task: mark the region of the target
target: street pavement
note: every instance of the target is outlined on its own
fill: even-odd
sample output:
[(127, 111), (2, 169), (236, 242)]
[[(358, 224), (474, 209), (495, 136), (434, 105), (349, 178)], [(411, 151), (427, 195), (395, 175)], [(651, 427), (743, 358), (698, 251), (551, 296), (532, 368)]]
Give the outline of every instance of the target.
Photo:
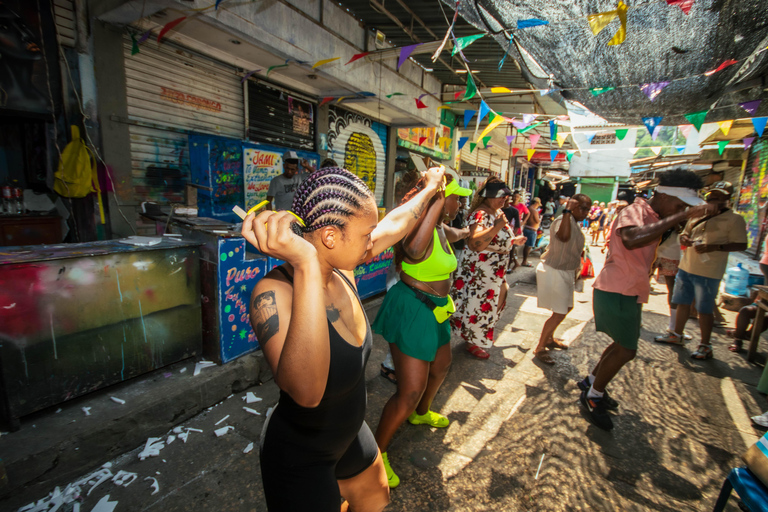
[[(698, 341), (697, 322), (689, 321), (689, 332), (695, 339), (685, 348), (655, 344), (652, 336), (663, 332), (668, 322), (665, 286), (654, 283), (650, 304), (644, 309), (642, 336), (637, 358), (626, 366), (610, 385), (611, 395), (621, 403), (611, 433), (595, 428), (578, 402), (577, 384), (588, 372), (610, 340), (603, 333), (595, 333), (591, 302), (591, 279), (576, 297), (575, 307), (557, 332), (571, 347), (555, 354), (555, 366), (542, 365), (531, 356), (549, 312), (536, 308), (535, 270), (528, 267), (509, 275), (510, 297), (496, 330), (498, 338), (488, 361), (473, 359), (455, 335), (453, 342), (453, 366), (432, 407), (452, 420), (446, 430), (406, 424), (399, 430), (389, 450), (390, 460), (402, 483), (391, 494), (391, 511), (688, 511), (711, 510), (728, 470), (741, 464), (740, 455), (763, 433), (751, 427), (748, 417), (762, 413), (768, 406), (765, 397), (754, 389), (763, 368), (746, 363), (746, 355), (729, 353), (723, 328), (715, 330), (715, 359), (700, 362), (689, 358)], [(267, 371), (262, 370), (262, 385), (247, 389), (263, 400), (246, 405), (243, 391), (183, 423), (184, 431), (191, 427), (186, 443), (177, 437), (156, 455), (140, 460), (143, 445), (113, 460), (107, 468), (94, 468), (94, 475), (83, 475), (79, 511), (92, 511), (97, 503), (116, 502), (114, 511), (266, 511), (259, 467), (258, 444), (266, 410), (277, 402), (278, 390)], [(382, 408), (396, 387), (378, 374), (388, 346), (381, 337), (374, 335), (374, 348), (366, 371), (369, 399), (366, 418), (374, 432)], [(0, 502), (2, 510), (13, 510), (46, 497), (21, 494)], [(366, 302), (369, 316), (373, 320), (381, 299)], [(593, 247), (596, 272), (602, 267), (603, 256)], [(213, 431), (226, 426), (235, 427), (219, 438)], [(727, 510), (737, 511), (736, 500), (732, 498)], [(262, 415), (253, 415), (242, 408), (249, 407)], [(735, 313), (724, 312), (731, 324)], [(71, 503), (58, 510), (73, 510)]]

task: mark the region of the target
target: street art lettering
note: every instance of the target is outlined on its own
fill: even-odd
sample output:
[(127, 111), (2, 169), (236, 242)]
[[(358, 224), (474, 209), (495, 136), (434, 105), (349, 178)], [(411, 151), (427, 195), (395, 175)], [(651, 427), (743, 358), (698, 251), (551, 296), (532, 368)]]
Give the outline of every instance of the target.
[(161, 86), (161, 99), (177, 104), (194, 108), (198, 110), (203, 110), (213, 112), (221, 112), (222, 108), (221, 103), (211, 100)]
[[(265, 200), (271, 179), (283, 173), (283, 165), (282, 156), (286, 148), (262, 145), (254, 146), (245, 146), (243, 160), (244, 164), (245, 204), (245, 210)], [(319, 164), (319, 154), (302, 151), (296, 151), (300, 159), (307, 161), (316, 168)]]

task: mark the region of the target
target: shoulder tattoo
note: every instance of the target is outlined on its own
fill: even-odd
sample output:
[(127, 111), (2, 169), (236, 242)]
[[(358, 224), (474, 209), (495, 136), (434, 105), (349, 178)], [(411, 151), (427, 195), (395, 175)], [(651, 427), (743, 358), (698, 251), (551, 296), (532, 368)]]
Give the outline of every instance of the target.
[(253, 297), (251, 305), (251, 322), (258, 341), (263, 345), (279, 331), (279, 320), (274, 290), (270, 290)]

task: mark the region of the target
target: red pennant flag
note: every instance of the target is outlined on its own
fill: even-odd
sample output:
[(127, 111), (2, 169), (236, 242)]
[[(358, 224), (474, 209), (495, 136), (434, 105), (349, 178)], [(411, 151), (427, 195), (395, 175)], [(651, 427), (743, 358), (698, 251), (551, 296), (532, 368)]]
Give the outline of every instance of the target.
[(419, 146), (421, 146), (427, 138), (428, 137), (419, 137)]
[(737, 60), (729, 59), (724, 62), (719, 66), (715, 69), (708, 71), (703, 74), (706, 76), (710, 76), (734, 64), (738, 63), (738, 61)]
[(172, 21), (163, 26), (157, 37), (157, 42), (160, 43), (164, 35), (184, 20), (186, 19), (186, 16), (179, 18)]
[(514, 157), (517, 153), (519, 150), (519, 148), (512, 148), (512, 156)]
[(332, 101), (333, 101), (334, 98), (332, 97), (324, 97), (321, 102), (319, 106), (322, 106)]
[(362, 52), (364, 53), (359, 53), (354, 55), (345, 65), (347, 65), (353, 62), (370, 54), (372, 52)]
[(427, 108), (427, 105), (422, 102), (419, 98), (415, 98), (417, 108), (420, 109)]
[(694, 3), (694, 0), (666, 0), (668, 5), (676, 5), (681, 8), (684, 14), (688, 15)]
[(465, 91), (458, 91), (454, 93), (454, 100), (457, 100), (464, 95)]

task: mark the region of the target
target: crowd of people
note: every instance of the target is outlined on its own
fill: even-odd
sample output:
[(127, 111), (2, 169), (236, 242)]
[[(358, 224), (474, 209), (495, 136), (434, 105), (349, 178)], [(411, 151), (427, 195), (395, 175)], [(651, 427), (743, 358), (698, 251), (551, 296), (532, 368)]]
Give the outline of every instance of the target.
[[(602, 204), (581, 193), (542, 204), (536, 197), (526, 206), (522, 195), (493, 176), (478, 187), (469, 206), (465, 203), (472, 192), (440, 167), (427, 170), (399, 205), (378, 222), (374, 197), (359, 177), (333, 166), (308, 174), (295, 190), (290, 212), (275, 210), (249, 215), (243, 224), (242, 235), (260, 251), (286, 261), (258, 282), (252, 294), (250, 320), (280, 389), (280, 399), (265, 425), (261, 448), (262, 477), (269, 510), (339, 510), (377, 510), (383, 509), (400, 480), (389, 461), (388, 449), (394, 435), (403, 422), (445, 429), (451, 420), (429, 408), (451, 367), (451, 333), (458, 334), (470, 356), (486, 360), (496, 335), (494, 330), (508, 299), (507, 273), (519, 266), (531, 266), (527, 259), (537, 243), (541, 221), (551, 222), (549, 243), (536, 269), (538, 306), (552, 312), (542, 329), (534, 355), (539, 362), (553, 365), (552, 350), (569, 348), (554, 333), (574, 306), (574, 294), (582, 279), (589, 248), (585, 232), (596, 245), (601, 235), (608, 252), (604, 267), (595, 280), (593, 302), (596, 329), (612, 338), (593, 369), (579, 382), (580, 400), (597, 426), (610, 431), (618, 403), (608, 392), (608, 385), (637, 352), (643, 304), (648, 302), (651, 270), (657, 268), (670, 289), (670, 332), (656, 338), (659, 343), (685, 343), (684, 325), (694, 301), (698, 311), (702, 342), (692, 357), (703, 359), (712, 358), (710, 317), (729, 252), (746, 248), (745, 221), (727, 208), (732, 188), (726, 181), (714, 184), (706, 192), (706, 203), (699, 198), (702, 180), (692, 171), (675, 170), (664, 173), (652, 198)], [(375, 320), (370, 325), (354, 285), (354, 267), (393, 246), (396, 250), (393, 278)], [(382, 365), (382, 374), (398, 386), (381, 413), (375, 435), (364, 421), (366, 403), (365, 372), (373, 331), (389, 343), (390, 353)], [(741, 321), (734, 336), (743, 338), (747, 323)], [(520, 264), (513, 249), (523, 247)]]

